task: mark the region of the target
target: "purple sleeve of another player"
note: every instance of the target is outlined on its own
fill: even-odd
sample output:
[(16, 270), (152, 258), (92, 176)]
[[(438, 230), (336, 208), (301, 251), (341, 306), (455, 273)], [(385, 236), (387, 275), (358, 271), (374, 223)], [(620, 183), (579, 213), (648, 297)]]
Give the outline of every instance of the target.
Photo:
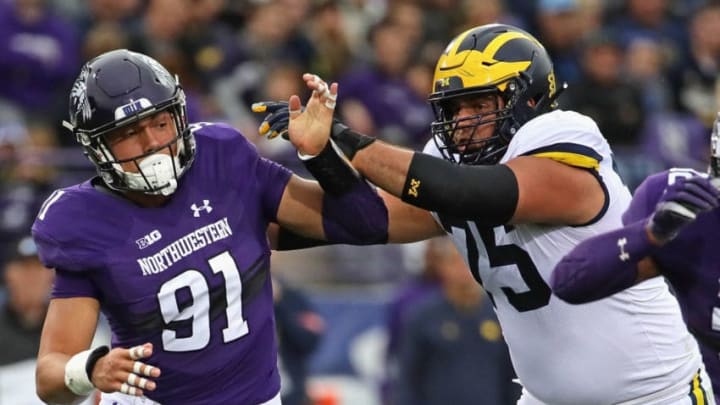
[(645, 230), (645, 220), (643, 219), (617, 230), (606, 233), (587, 239), (579, 244), (557, 264), (551, 276), (551, 286), (554, 293), (564, 301), (574, 304), (585, 303), (607, 297), (634, 285), (637, 279), (637, 262), (653, 253), (656, 247), (651, 244)]
[(326, 238), (331, 242), (358, 245), (382, 244), (387, 243), (389, 221), (387, 208), (383, 200), (372, 187), (361, 179), (351, 190), (341, 195), (336, 196), (325, 193), (323, 200), (323, 226)]
[(607, 297), (634, 285), (637, 279), (637, 262), (654, 253), (657, 249), (649, 240), (645, 226), (649, 215), (653, 212), (655, 205), (667, 182), (667, 172), (648, 177), (638, 188), (629, 207), (623, 216), (625, 227), (587, 239), (579, 244), (556, 265), (551, 277), (551, 287), (557, 296), (567, 302), (576, 304), (589, 302)]
[(623, 223), (626, 224), (632, 223), (643, 219), (647, 219), (653, 213), (657, 203), (668, 183), (668, 172), (666, 171), (650, 176), (643, 181), (639, 187), (635, 190), (632, 201), (622, 217)]

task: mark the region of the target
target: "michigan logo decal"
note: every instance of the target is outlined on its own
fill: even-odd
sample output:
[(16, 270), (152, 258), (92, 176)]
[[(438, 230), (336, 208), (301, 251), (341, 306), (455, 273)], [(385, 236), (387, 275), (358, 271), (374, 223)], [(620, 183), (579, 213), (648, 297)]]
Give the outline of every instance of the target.
[(548, 86), (549, 92), (549, 96), (552, 97), (556, 92), (556, 80), (555, 76), (554, 71), (551, 71), (548, 75), (548, 81), (549, 85)]
[(417, 198), (419, 194), (418, 189), (421, 183), (420, 181), (415, 179), (411, 179), (410, 186), (408, 190), (408, 194), (412, 196)]

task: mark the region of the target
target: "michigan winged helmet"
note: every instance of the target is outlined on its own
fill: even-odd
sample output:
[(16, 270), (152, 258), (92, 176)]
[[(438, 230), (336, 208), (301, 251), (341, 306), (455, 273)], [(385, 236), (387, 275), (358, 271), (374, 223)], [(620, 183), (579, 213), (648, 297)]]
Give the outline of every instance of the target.
[[(471, 29), (460, 34), (449, 43), (439, 59), (434, 74), (434, 88), (429, 97), (436, 118), (431, 127), (434, 139), (444, 158), (457, 163), (470, 164), (495, 164), (502, 156), (510, 140), (521, 126), (536, 116), (556, 108), (555, 100), (559, 94), (552, 63), (545, 49), (533, 36), (518, 28), (501, 24), (490, 24)], [(488, 94), (497, 94), (503, 101), (495, 111), (460, 118), (456, 117), (458, 100)], [(491, 138), (479, 139), (474, 136), (465, 137), (460, 142), (455, 135), (459, 129), (476, 131), (479, 126), (495, 123), (495, 130)]]

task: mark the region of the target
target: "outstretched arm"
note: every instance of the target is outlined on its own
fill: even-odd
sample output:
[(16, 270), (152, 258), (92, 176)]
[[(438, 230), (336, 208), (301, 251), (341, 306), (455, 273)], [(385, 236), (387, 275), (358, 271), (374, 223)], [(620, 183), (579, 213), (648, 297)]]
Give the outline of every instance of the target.
[[(443, 234), (443, 230), (432, 217), (429, 212), (413, 207), (386, 193), (378, 193), (349, 163), (347, 156), (352, 157), (347, 150), (358, 150), (372, 143), (372, 139), (363, 135), (350, 133), (336, 144), (329, 141), (338, 86), (334, 83), (329, 86), (315, 75), (306, 74), (302, 77), (313, 92), (304, 110), (297, 96), (292, 96), (287, 103), (265, 102), (253, 104), (253, 112), (269, 113), (260, 128), (260, 134), (273, 138), (279, 135), (290, 140), (297, 148), (306, 166), (322, 187), (325, 193), (319, 193), (317, 183), (306, 181), (293, 176), (285, 191), (277, 218), (283, 229), (276, 232), (271, 229), (270, 236), (275, 248), (283, 250), (313, 246), (329, 243), (367, 244), (416, 241)], [(348, 128), (335, 122), (337, 132)]]
[[(313, 91), (303, 111), (298, 96), (294, 95), (289, 99), (287, 117), (289, 138), (297, 148), (305, 165), (317, 179), (318, 183), (292, 176), (286, 186), (277, 213), (277, 219), (282, 228), (274, 246), (282, 250), (306, 247), (321, 244), (316, 240), (323, 240), (329, 243), (342, 243), (359, 245), (387, 243), (388, 215), (386, 207), (374, 188), (360, 176), (327, 139), (332, 121), (338, 84), (328, 86), (315, 75), (305, 74), (304, 79)], [(257, 105), (253, 108), (257, 113), (261, 107), (267, 111), (267, 104)], [(260, 131), (268, 131), (267, 123), (262, 124)]]
[[(503, 165), (485, 166), (456, 165), (444, 160), (385, 143), (354, 131), (343, 125), (326, 118), (319, 120), (317, 114), (300, 113), (299, 100), (291, 99), (290, 112), (277, 104), (261, 128), (261, 135), (280, 135), (289, 127), (290, 139), (301, 152), (315, 151), (327, 146), (330, 138), (350, 161), (355, 169), (373, 183), (404, 202), (420, 208), (461, 218), (471, 218), (488, 226), (528, 222), (570, 224), (582, 224), (588, 222), (600, 212), (605, 201), (605, 196), (597, 179), (590, 172), (547, 159), (534, 157), (519, 157)], [(309, 88), (328, 88), (313, 75), (305, 75)], [(255, 112), (265, 112), (265, 106), (273, 103), (258, 103)], [(303, 117), (303, 125), (293, 125), (293, 117)], [(336, 95), (337, 88), (333, 83), (331, 94)], [(304, 120), (314, 121), (312, 125)]]
[(666, 188), (652, 215), (613, 231), (593, 237), (582, 242), (558, 263), (551, 277), (551, 285), (554, 292), (559, 298), (574, 304), (589, 302), (609, 296), (630, 287), (638, 282), (661, 274), (651, 256), (660, 247), (674, 238), (685, 226), (694, 221), (699, 213), (711, 210), (720, 205), (720, 193), (706, 177), (696, 176), (688, 179), (681, 178)]
[(587, 239), (579, 244), (557, 264), (551, 278), (551, 288), (557, 296), (568, 303), (575, 304), (590, 302), (610, 296), (646, 279), (659, 275), (658, 269), (650, 256), (657, 247), (651, 243), (646, 231), (646, 221), (642, 220), (620, 229)]

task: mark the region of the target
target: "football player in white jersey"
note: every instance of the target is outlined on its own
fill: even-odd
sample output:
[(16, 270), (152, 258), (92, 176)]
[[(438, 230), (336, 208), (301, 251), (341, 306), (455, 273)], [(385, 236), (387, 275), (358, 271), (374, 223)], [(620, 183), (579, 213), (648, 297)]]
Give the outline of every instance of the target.
[[(304, 159), (316, 162), (315, 177), (333, 177), (331, 167), (341, 151), (361, 174), (387, 192), (383, 194), (389, 217), (389, 242), (409, 242), (449, 233), (465, 256), (476, 280), (483, 285), (493, 301), (523, 389), (519, 404), (692, 404), (712, 402), (713, 395), (695, 341), (684, 326), (677, 303), (662, 280), (647, 281), (601, 301), (574, 307), (554, 297), (548, 284), (555, 263), (582, 240), (621, 225), (621, 215), (632, 197), (613, 168), (611, 149), (592, 119), (579, 113), (557, 110), (555, 100), (559, 92), (550, 58), (541, 44), (527, 32), (507, 25), (493, 24), (473, 28), (452, 39), (436, 65), (433, 93), (428, 97), (437, 117), (431, 126), (433, 139), (420, 154), (355, 132), (337, 122), (331, 129), (317, 124), (312, 115), (302, 112), (299, 97), (291, 97), (284, 110), (275, 103), (260, 103), (254, 106), (255, 112), (270, 112), (259, 132), (272, 137), (289, 129), (289, 137)], [(333, 105), (337, 96), (337, 83), (329, 86), (316, 76), (305, 74), (306, 85)]]

